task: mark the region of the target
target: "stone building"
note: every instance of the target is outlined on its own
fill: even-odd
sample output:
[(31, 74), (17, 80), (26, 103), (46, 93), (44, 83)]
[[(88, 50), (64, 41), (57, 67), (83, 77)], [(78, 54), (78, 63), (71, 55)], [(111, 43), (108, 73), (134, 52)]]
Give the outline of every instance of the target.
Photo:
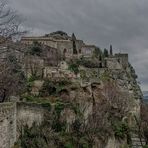
[(80, 51), (81, 55), (82, 55), (86, 57), (88, 57), (92, 56), (96, 48), (96, 46), (92, 45), (83, 45), (81, 49), (81, 53)]
[(66, 33), (61, 31), (57, 31), (49, 34), (44, 35), (46, 36), (30, 37), (22, 37), (21, 41), (22, 43), (30, 45), (37, 41), (38, 42), (45, 45), (49, 46), (53, 48), (57, 48), (61, 53), (64, 57), (71, 57), (74, 53), (74, 48), (76, 48), (77, 55), (84, 55), (89, 56), (87, 55), (92, 54), (92, 50), (96, 49), (95, 48), (95, 46), (87, 45), (81, 40), (78, 40), (73, 33), (71, 37)]
[[(45, 67), (49, 67), (49, 68), (53, 67), (57, 67), (60, 61), (60, 54), (58, 50), (58, 49), (44, 45), (39, 45), (39, 48), (41, 48), (41, 51), (40, 56), (33, 54), (35, 55), (32, 55), (29, 53), (25, 55), (24, 60), (25, 58), (24, 63), (24, 68), (27, 76), (29, 77), (30, 75), (34, 75), (38, 77), (43, 77), (44, 75), (44, 71)], [(30, 50), (32, 47), (34, 46), (30, 46)]]

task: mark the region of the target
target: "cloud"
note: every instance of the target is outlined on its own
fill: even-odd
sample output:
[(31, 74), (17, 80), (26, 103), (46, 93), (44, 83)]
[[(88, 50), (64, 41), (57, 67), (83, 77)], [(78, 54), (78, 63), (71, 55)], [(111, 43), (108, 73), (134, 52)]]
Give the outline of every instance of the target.
[(62, 30), (70, 33), (75, 32), (78, 38), (82, 39), (87, 42), (92, 44), (96, 44), (102, 48), (107, 48), (111, 43), (113, 46), (115, 51), (129, 52), (130, 61), (135, 68), (140, 80), (142, 84), (142, 89), (148, 90), (148, 79), (147, 75), (148, 71), (148, 59), (147, 61), (148, 53), (148, 28), (147, 30), (148, 22), (148, 0), (85, 0), (14, 0), (10, 3), (13, 8), (15, 8), (26, 20), (23, 25), (28, 28), (33, 28), (33, 34), (42, 34), (58, 30)]

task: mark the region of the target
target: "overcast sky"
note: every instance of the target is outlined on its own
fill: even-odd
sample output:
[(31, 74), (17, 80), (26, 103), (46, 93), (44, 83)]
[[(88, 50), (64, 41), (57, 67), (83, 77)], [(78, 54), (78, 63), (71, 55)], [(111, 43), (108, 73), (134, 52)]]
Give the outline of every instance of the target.
[(73, 32), (76, 34), (77, 38), (82, 39), (87, 43), (93, 44), (97, 45), (102, 48), (109, 48), (109, 45), (112, 44), (114, 48), (115, 52), (128, 52), (129, 54), (130, 61), (136, 70), (137, 75), (138, 74), (142, 89), (144, 90), (148, 90), (148, 0), (10, 0), (11, 6), (18, 11), (21, 16), (25, 19), (24, 26), (30, 29), (34, 35), (36, 35), (53, 32), (53, 31), (62, 30), (66, 32), (71, 34)]

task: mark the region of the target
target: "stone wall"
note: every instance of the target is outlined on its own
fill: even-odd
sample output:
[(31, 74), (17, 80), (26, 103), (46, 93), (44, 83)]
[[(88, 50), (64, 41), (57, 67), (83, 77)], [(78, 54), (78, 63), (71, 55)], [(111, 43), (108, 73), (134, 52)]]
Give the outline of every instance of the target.
[(107, 64), (107, 68), (112, 70), (115, 69), (121, 70), (122, 68), (122, 64), (119, 63), (118, 58), (114, 57), (108, 57), (107, 59), (106, 57)]
[(16, 140), (16, 104), (14, 103), (3, 103), (1, 104), (0, 105), (0, 148), (11, 148)]
[(128, 62), (129, 64), (128, 59), (128, 54), (122, 54), (118, 53), (120, 54), (115, 54), (115, 56), (119, 61), (119, 63), (124, 67), (122, 68), (127, 68), (128, 66)]
[(27, 103), (23, 102), (20, 102), (16, 103), (1, 103), (0, 106), (0, 148), (10, 148), (13, 146), (17, 139), (19, 135), (20, 131), (21, 128), (22, 130), (23, 125), (28, 125), (30, 128), (34, 122), (39, 125), (44, 119), (44, 113), (46, 112), (46, 108), (42, 107), (43, 106), (39, 104)]
[(41, 124), (44, 119), (44, 114), (45, 110), (40, 104), (28, 103), (22, 102), (18, 102), (17, 105), (17, 124), (18, 130), (20, 126), (27, 125), (30, 127), (31, 127), (34, 122), (38, 124), (39, 125)]

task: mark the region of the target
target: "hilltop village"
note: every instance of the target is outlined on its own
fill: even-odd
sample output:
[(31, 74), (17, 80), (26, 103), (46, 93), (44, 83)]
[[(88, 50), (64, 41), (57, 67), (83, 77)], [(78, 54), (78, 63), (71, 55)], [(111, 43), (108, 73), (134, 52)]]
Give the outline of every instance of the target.
[[(83, 67), (90, 68), (111, 69), (120, 70), (124, 68), (128, 67), (128, 54), (113, 54), (112, 44), (109, 50), (105, 49), (102, 52), (100, 48), (99, 48), (94, 45), (86, 45), (82, 40), (78, 40), (74, 34), (73, 33), (71, 37), (66, 34), (66, 33), (61, 31), (57, 31), (40, 37), (22, 37), (21, 41), (17, 43), (11, 43), (11, 41), (6, 42), (7, 46), (7, 47), (3, 47), (1, 51), (3, 50), (3, 54), (1, 54), (2, 60), (7, 54), (7, 57), (10, 53), (11, 55), (15, 55), (20, 62), (23, 63), (25, 73), (29, 76), (32, 70), (32, 74), (35, 70), (36, 72), (37, 77), (62, 77), (65, 73), (66, 77), (70, 78), (75, 77), (80, 77), (80, 75), (75, 75), (68, 70), (68, 63), (72, 63), (73, 61), (73, 64), (77, 61), (81, 67), (79, 68), (81, 69), (85, 68)], [(14, 50), (11, 52), (12, 48)], [(9, 46), (10, 46), (12, 47), (10, 49)]]
[[(133, 136), (138, 135), (137, 130), (137, 126), (135, 118), (140, 119), (140, 105), (142, 97), (142, 93), (137, 81), (137, 76), (134, 69), (129, 62), (127, 53), (113, 53), (113, 48), (111, 44), (109, 49), (102, 50), (98, 47), (94, 45), (88, 45), (81, 40), (78, 40), (75, 34), (69, 35), (62, 31), (57, 31), (43, 36), (35, 37), (22, 37), (20, 41), (14, 42), (10, 39), (5, 40), (1, 37), (0, 52), (0, 63), (4, 69), (3, 80), (9, 80), (3, 82), (7, 87), (3, 89), (4, 93), (0, 95), (7, 100), (6, 101), (2, 100), (0, 106), (0, 136), (2, 140), (0, 140), (0, 147), (3, 148), (17, 147), (28, 148), (40, 147), (49, 148), (79, 148), (115, 148), (132, 146), (136, 143)], [(24, 90), (19, 93), (15, 92), (19, 85)], [(7, 97), (4, 92), (10, 92), (11, 89), (11, 96)], [(134, 133), (128, 129), (130, 128), (135, 129)], [(17, 77), (20, 77), (24, 80), (18, 81)], [(8, 65), (9, 69), (4, 68)], [(10, 82), (14, 78), (16, 79)]]

